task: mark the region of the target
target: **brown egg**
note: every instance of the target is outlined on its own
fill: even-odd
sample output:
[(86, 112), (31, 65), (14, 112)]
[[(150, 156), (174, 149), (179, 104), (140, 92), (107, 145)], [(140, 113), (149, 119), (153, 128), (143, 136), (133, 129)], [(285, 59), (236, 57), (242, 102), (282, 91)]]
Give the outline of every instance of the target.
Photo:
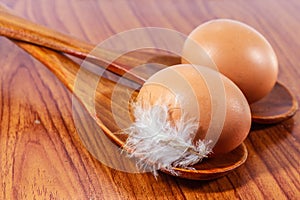
[[(215, 68), (234, 82), (242, 91), (250, 104), (262, 98), (269, 93), (275, 84), (278, 73), (278, 62), (274, 51), (269, 43), (261, 34), (251, 27), (243, 23), (237, 21), (226, 19), (219, 19), (210, 21), (199, 26), (191, 32), (186, 41), (183, 49), (182, 58), (182, 63), (189, 63), (207, 66), (207, 62), (203, 57), (203, 49), (214, 64), (211, 64), (209, 67)], [(198, 42), (199, 46), (195, 47), (194, 42)]]
[(141, 89), (137, 99), (138, 102), (142, 102), (142, 104), (155, 106), (164, 105), (168, 106), (169, 119), (175, 127), (179, 119), (184, 116), (188, 121), (193, 119), (199, 124), (193, 140), (195, 144), (199, 139), (212, 140), (211, 145), (215, 145), (213, 149), (214, 154), (219, 154), (226, 153), (234, 149), (242, 143), (249, 133), (251, 122), (251, 116), (249, 106), (245, 97), (238, 87), (230, 80), (220, 73), (209, 68), (188, 64), (177, 65), (161, 70), (148, 79)]

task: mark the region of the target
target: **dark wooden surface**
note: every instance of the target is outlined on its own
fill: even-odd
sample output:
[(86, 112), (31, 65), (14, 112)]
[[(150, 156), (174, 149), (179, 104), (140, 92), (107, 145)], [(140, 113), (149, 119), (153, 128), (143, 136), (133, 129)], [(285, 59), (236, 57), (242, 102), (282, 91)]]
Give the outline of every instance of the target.
[[(53, 74), (41, 64), (5, 38), (0, 38), (0, 151), (0, 199), (300, 199), (300, 151), (300, 114), (298, 113), (292, 118), (280, 124), (264, 126), (255, 125), (245, 142), (250, 156), (245, 164), (225, 177), (211, 181), (190, 181), (172, 177), (161, 173), (157, 180), (150, 173), (134, 174), (118, 171), (105, 166), (90, 154), (81, 141), (73, 119), (72, 106), (72, 96)], [(282, 1), (284, 0), (220, 1), (215, 0), (209, 1), (202, 0), (194, 1), (131, 1), (115, 0), (111, 1), (81, 0), (62, 1), (4, 0), (2, 2), (23, 17), (84, 40), (96, 44), (119, 32), (139, 27), (152, 26), (174, 29), (187, 34), (195, 27), (205, 21), (216, 18), (229, 18), (242, 21), (254, 27), (269, 40), (278, 56), (280, 67), (279, 80), (287, 86), (300, 100), (300, 67), (300, 42), (298, 38), (300, 34), (300, 2), (296, 0)]]

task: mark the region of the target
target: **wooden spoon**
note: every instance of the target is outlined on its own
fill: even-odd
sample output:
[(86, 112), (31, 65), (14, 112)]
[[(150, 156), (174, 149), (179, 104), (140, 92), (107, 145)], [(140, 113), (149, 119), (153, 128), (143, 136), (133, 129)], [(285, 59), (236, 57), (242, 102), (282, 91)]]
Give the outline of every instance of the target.
[[(94, 107), (89, 102), (90, 97), (87, 92), (89, 85), (87, 80), (84, 86), (85, 90), (75, 90), (74, 86), (76, 78), (78, 79), (77, 73), (81, 69), (80, 73), (85, 73), (85, 76), (89, 78), (94, 78), (96, 75), (84, 69), (80, 68), (80, 66), (68, 57), (62, 54), (49, 49), (37, 46), (20, 41), (12, 40), (20, 47), (44, 64), (47, 68), (53, 72), (56, 76), (72, 93), (79, 98), (79, 100), (87, 111), (89, 115), (93, 118), (98, 126), (102, 129), (106, 136), (118, 146), (122, 148), (126, 140), (126, 135), (122, 134), (118, 131), (119, 127), (110, 120), (112, 113), (106, 111), (110, 110), (111, 99), (109, 99), (111, 92), (116, 85), (116, 83), (102, 77), (100, 83), (102, 87), (97, 88), (95, 98), (96, 106), (100, 112), (99, 114), (95, 113)], [(246, 161), (248, 153), (245, 145), (243, 144), (231, 152), (218, 157), (207, 159), (200, 163), (193, 166), (195, 169), (174, 168), (175, 173), (176, 171), (178, 177), (197, 180), (205, 180), (214, 179), (223, 176), (241, 165)], [(161, 169), (163, 172), (174, 175), (170, 170), (165, 169)], [(101, 112), (105, 112), (104, 118), (98, 117)], [(121, 109), (117, 114), (122, 115), (123, 111)], [(126, 93), (126, 88), (125, 86), (123, 92)], [(101, 88), (105, 88), (105, 90), (101, 90)], [(125, 110), (129, 108), (122, 108)], [(85, 81), (82, 82), (84, 85)], [(123, 87), (119, 85), (118, 87)]]
[[(113, 63), (107, 62), (112, 58), (116, 57), (116, 53), (102, 49), (97, 49), (94, 55), (89, 53), (94, 49), (95, 45), (90, 44), (85, 42), (49, 29), (40, 25), (35, 24), (13, 14), (6, 8), (0, 5), (0, 35), (5, 36), (9, 38), (28, 42), (72, 55), (82, 59), (86, 59), (101, 66), (105, 66), (108, 65), (108, 70), (116, 74), (121, 76), (126, 73), (126, 77), (142, 85), (145, 81), (142, 75), (139, 75), (129, 70), (133, 67), (143, 64), (148, 60), (155, 60), (164, 64), (179, 64), (180, 58), (173, 56), (164, 56), (164, 59), (159, 59), (160, 55), (145, 53), (139, 53), (138, 57), (134, 56), (125, 55), (119, 58)], [(253, 122), (265, 124), (277, 123), (289, 118), (294, 115), (298, 108), (298, 104), (294, 95), (282, 84), (277, 83), (270, 95), (269, 95), (262, 100), (251, 105)]]

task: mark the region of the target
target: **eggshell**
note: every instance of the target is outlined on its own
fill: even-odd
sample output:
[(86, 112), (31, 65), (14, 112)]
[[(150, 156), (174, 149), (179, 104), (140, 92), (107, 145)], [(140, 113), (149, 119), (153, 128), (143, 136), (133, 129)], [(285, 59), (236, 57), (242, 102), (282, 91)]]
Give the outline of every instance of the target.
[(242, 143), (249, 133), (251, 122), (251, 116), (249, 106), (245, 97), (238, 87), (230, 80), (220, 73), (206, 67), (190, 65), (191, 64), (182, 64), (169, 67), (158, 72), (148, 79), (141, 89), (137, 98), (137, 101), (147, 102), (153, 105), (157, 102), (168, 105), (170, 121), (176, 122), (183, 115), (188, 119), (195, 119), (198, 123), (197, 133), (193, 139), (195, 143), (200, 139), (217, 139), (213, 142), (215, 145), (213, 149), (214, 154), (219, 154), (226, 153), (234, 149)]
[[(242, 91), (250, 104), (266, 96), (272, 89), (277, 79), (278, 71), (278, 62), (274, 51), (270, 44), (261, 34), (251, 27), (243, 23), (237, 21), (226, 19), (219, 19), (210, 21), (199, 26), (191, 32), (186, 41), (183, 50), (182, 63), (190, 63), (194, 64), (205, 65), (206, 61), (202, 59), (203, 55), (202, 51), (204, 50), (213, 62), (216, 65), (208, 67), (214, 67), (234, 82)], [(192, 43), (197, 42), (200, 46), (198, 50)]]

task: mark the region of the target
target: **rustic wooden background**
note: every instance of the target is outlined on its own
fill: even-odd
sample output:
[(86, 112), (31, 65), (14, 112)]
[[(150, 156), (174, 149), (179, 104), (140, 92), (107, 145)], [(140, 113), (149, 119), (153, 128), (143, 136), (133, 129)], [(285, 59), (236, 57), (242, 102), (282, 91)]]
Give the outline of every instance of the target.
[[(280, 124), (268, 126), (254, 126), (246, 142), (249, 153), (247, 163), (225, 177), (211, 181), (189, 181), (162, 174), (156, 179), (150, 174), (132, 174), (118, 171), (105, 166), (91, 155), (80, 141), (72, 116), (72, 101), (70, 92), (41, 64), (5, 38), (0, 38), (0, 170), (0, 199), (300, 199), (300, 113)], [(271, 43), (278, 56), (280, 67), (279, 80), (289, 87), (300, 100), (300, 53), (300, 0), (294, 0), (189, 0), (134, 0), (130, 1), (120, 0), (62, 0), (2, 0), (2, 2), (23, 17), (90, 42), (96, 44), (114, 34), (134, 28), (149, 26), (169, 28), (187, 34), (198, 25), (207, 20), (217, 18), (229, 18), (242, 21), (252, 26), (262, 33)]]

